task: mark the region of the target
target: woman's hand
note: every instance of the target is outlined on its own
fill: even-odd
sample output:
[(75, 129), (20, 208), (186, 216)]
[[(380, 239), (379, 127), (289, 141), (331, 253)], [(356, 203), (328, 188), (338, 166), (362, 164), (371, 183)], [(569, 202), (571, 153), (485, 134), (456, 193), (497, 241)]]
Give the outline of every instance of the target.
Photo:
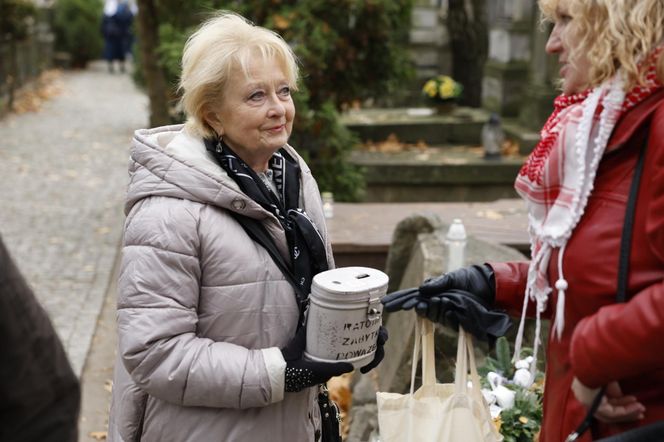
[[(607, 385), (604, 396), (601, 400), (600, 404), (594, 416), (600, 421), (610, 423), (628, 422), (643, 419), (645, 410), (645, 406), (639, 402), (635, 396), (628, 395), (624, 395), (621, 390), (620, 385), (614, 381)], [(587, 407), (590, 407), (599, 390), (590, 388), (581, 383), (578, 379), (574, 378), (571, 388), (575, 395), (577, 400)]]
[(286, 363), (285, 376), (285, 392), (298, 392), (306, 388), (327, 382), (332, 377), (353, 371), (353, 365), (346, 362), (318, 362), (306, 359), (304, 356), (304, 351), (306, 344), (306, 327), (300, 327), (295, 336), (281, 351)]
[(380, 326), (378, 333), (377, 341), (377, 345), (374, 358), (370, 363), (360, 368), (360, 373), (365, 374), (380, 364), (383, 359), (385, 354), (384, 345), (388, 338), (388, 331), (384, 326)]

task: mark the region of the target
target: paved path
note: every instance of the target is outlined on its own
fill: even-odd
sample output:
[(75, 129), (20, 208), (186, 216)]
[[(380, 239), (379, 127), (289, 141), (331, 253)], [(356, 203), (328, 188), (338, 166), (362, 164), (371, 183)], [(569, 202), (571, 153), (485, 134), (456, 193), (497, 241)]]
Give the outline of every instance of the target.
[(103, 63), (94, 63), (87, 70), (64, 73), (60, 79), (62, 91), (58, 96), (46, 102), (39, 112), (6, 116), (0, 123), (0, 232), (24, 275), (49, 313), (64, 344), (76, 373), (80, 375), (89, 349), (97, 320), (110, 281), (114, 261), (118, 250), (124, 217), (122, 207), (128, 178), (127, 174), (128, 154), (133, 130), (147, 125), (147, 98), (136, 88), (128, 75), (108, 74)]

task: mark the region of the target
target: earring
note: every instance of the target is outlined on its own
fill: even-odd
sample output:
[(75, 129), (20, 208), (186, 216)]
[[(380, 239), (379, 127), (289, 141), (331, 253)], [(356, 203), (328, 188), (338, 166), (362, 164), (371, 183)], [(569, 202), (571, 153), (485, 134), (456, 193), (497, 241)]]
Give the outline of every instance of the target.
[(216, 147), (216, 152), (218, 153), (222, 153), (223, 150), (222, 145), (223, 139), (222, 135), (218, 135), (218, 137)]

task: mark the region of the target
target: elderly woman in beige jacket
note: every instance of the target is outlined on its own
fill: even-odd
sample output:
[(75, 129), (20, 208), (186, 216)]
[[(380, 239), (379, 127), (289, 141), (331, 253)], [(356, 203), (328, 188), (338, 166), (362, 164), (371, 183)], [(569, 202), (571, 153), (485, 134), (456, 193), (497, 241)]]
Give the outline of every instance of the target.
[(295, 57), (286, 43), (276, 34), (231, 13), (223, 13), (205, 22), (186, 44), (182, 61), (181, 87), (187, 124), (136, 131), (131, 157), (122, 266), (119, 282), (118, 321), (119, 347), (108, 436), (110, 441), (312, 441), (320, 439), (320, 415), (317, 403), (318, 384), (353, 369), (349, 363), (318, 363), (303, 358), (304, 333), (299, 333), (305, 299), (298, 298), (293, 287), (265, 249), (250, 238), (241, 223), (251, 219), (266, 233), (301, 285), (299, 292), (308, 293), (313, 275), (334, 266), (319, 191), (307, 165), (287, 141), (291, 133), (295, 111), (291, 93), (296, 87), (298, 74)]

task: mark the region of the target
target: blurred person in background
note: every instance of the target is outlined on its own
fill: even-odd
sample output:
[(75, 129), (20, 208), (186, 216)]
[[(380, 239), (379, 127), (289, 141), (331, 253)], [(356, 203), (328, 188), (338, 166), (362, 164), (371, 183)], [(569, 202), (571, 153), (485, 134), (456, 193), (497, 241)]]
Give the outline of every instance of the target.
[[(137, 131), (131, 156), (130, 173), (117, 315), (119, 340), (109, 430), (109, 441), (310, 441), (321, 440), (321, 416), (318, 403), (319, 384), (353, 369), (352, 364), (314, 362), (304, 358), (305, 328), (301, 326), (306, 300), (314, 274), (333, 267), (332, 251), (325, 224), (320, 193), (308, 166), (288, 142), (296, 111), (291, 94), (297, 88), (298, 68), (292, 49), (275, 32), (256, 26), (234, 13), (222, 13), (204, 23), (188, 40), (183, 52), (181, 82), (182, 102), (188, 118), (186, 124)], [(297, 292), (268, 252), (246, 232), (247, 223), (257, 227), (287, 264), (299, 285)], [(383, 356), (380, 348), (375, 359), (363, 371), (373, 368)]]
[(125, 62), (127, 55), (131, 53), (131, 46), (133, 42), (132, 25), (136, 9), (128, 0), (105, 0), (101, 26), (101, 31), (104, 38), (104, 58), (107, 60), (109, 72), (115, 72), (114, 62), (117, 63), (121, 72), (125, 72)]
[[(540, 317), (552, 319), (547, 350), (541, 442), (562, 441), (585, 420), (586, 413), (601, 387), (606, 389), (589, 431), (579, 437), (580, 442), (623, 433), (664, 419), (664, 354), (660, 348), (664, 330), (664, 46), (664, 2), (660, 0), (539, 0), (544, 17), (554, 25), (545, 50), (559, 57), (562, 94), (554, 101), (554, 111), (541, 132), (541, 140), (523, 166), (514, 185), (528, 207), (532, 255), (531, 262), (490, 263), (468, 267), (426, 281), (418, 288), (393, 293), (384, 298), (388, 312), (411, 308), (437, 322), (446, 323), (452, 303), (447, 297), (465, 295), (516, 315), (537, 317), (535, 351), (539, 344)], [(619, 256), (628, 196), (638, 159), (644, 148), (645, 155), (634, 219), (625, 303), (616, 303)], [(515, 350), (521, 347), (523, 319)]]
[(47, 314), (41, 306), (16, 266), (0, 237), (0, 441), (23, 442), (74, 442), (78, 439), (77, 424), (80, 401), (80, 391), (79, 382), (70, 365), (62, 344)]

